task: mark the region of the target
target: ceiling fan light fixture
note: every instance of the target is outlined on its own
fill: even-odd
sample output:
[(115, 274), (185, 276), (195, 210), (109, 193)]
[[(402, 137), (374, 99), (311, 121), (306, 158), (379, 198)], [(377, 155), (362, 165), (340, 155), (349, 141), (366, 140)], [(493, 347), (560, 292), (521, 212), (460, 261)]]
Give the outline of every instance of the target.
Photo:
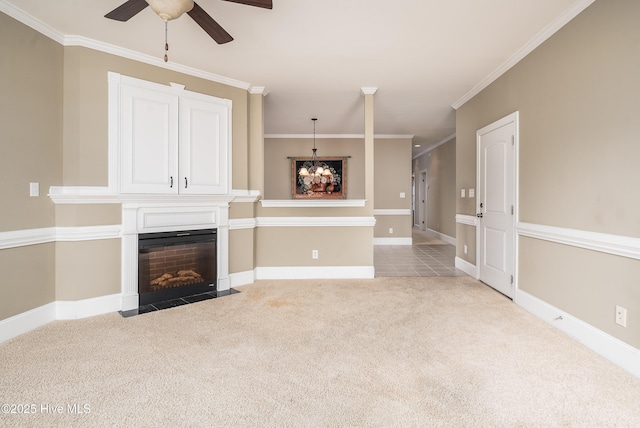
[(157, 15), (166, 22), (170, 20), (176, 19), (183, 15), (183, 14), (192, 10), (194, 6), (194, 0), (146, 0), (146, 1)]

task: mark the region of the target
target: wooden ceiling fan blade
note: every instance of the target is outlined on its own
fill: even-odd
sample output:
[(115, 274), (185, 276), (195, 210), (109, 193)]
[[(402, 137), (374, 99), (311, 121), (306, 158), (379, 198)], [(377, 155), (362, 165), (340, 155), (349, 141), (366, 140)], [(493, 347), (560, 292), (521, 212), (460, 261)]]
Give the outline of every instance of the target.
[(252, 6), (264, 8), (268, 9), (272, 9), (273, 8), (272, 4), (272, 0), (224, 0), (227, 1), (242, 4)]
[(105, 17), (111, 19), (124, 22), (127, 21), (148, 6), (147, 0), (129, 0), (124, 3), (112, 11), (105, 15)]
[(190, 17), (208, 34), (219, 44), (223, 44), (232, 41), (233, 37), (228, 33), (205, 11), (196, 3), (191, 11), (187, 12)]

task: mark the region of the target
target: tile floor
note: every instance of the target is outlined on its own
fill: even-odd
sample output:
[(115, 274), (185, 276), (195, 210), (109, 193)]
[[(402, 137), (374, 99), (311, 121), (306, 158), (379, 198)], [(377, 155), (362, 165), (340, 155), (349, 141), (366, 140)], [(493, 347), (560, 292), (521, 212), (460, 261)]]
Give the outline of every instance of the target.
[(414, 245), (408, 246), (392, 246), (378, 245), (374, 247), (374, 264), (376, 277), (385, 277), (408, 276), (412, 277), (455, 276), (462, 276), (467, 275), (462, 271), (455, 268), (455, 256), (456, 250), (454, 246), (435, 239), (424, 239), (425, 233), (419, 231), (414, 233)]

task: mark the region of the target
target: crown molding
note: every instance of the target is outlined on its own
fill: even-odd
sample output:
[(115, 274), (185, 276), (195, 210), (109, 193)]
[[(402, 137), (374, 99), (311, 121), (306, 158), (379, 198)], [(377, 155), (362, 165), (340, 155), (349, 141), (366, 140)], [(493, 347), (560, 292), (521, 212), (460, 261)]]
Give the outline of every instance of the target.
[(554, 21), (548, 25), (508, 59), (480, 82), (466, 94), (451, 106), (456, 110), (496, 80), (544, 42), (575, 17), (592, 4), (596, 0), (578, 0), (573, 5)]
[(47, 24), (17, 8), (6, 0), (0, 0), (0, 11), (4, 13), (66, 47), (83, 47), (91, 49), (158, 67), (170, 70), (249, 91), (253, 87), (249, 83), (208, 72), (191, 67), (170, 62), (166, 63), (160, 58), (144, 54), (131, 50), (78, 35), (64, 35)]
[(140, 53), (135, 51), (81, 36), (73, 35), (64, 36), (64, 47), (75, 46), (88, 48), (121, 57), (134, 60), (139, 62), (174, 71), (211, 81), (246, 90), (248, 91), (251, 87), (249, 83), (207, 72), (191, 67), (171, 62), (166, 63), (160, 58), (153, 56)]
[(456, 133), (454, 131), (454, 133), (446, 137), (442, 140), (434, 145), (430, 146), (427, 148), (419, 152), (411, 158), (414, 160), (419, 157), (430, 152), (431, 151), (450, 141), (456, 137)]
[(253, 87), (249, 88), (249, 93), (252, 94), (257, 94), (265, 96), (268, 95), (269, 92), (265, 87), (261, 86), (251, 86)]

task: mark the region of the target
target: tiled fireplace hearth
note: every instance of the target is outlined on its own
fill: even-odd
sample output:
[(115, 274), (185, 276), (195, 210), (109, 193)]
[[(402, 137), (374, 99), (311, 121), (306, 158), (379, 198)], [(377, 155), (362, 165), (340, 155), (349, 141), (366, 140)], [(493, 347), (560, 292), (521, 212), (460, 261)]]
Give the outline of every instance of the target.
[(216, 278), (211, 278), (215, 283), (215, 288), (219, 293), (230, 289), (229, 273), (229, 238), (228, 199), (217, 197), (212, 201), (176, 202), (156, 202), (144, 203), (136, 202), (123, 204), (122, 213), (123, 228), (122, 245), (122, 313), (136, 311), (141, 303), (138, 286), (139, 276), (139, 239), (141, 235), (148, 236), (155, 233), (166, 232), (208, 230), (216, 230)]

